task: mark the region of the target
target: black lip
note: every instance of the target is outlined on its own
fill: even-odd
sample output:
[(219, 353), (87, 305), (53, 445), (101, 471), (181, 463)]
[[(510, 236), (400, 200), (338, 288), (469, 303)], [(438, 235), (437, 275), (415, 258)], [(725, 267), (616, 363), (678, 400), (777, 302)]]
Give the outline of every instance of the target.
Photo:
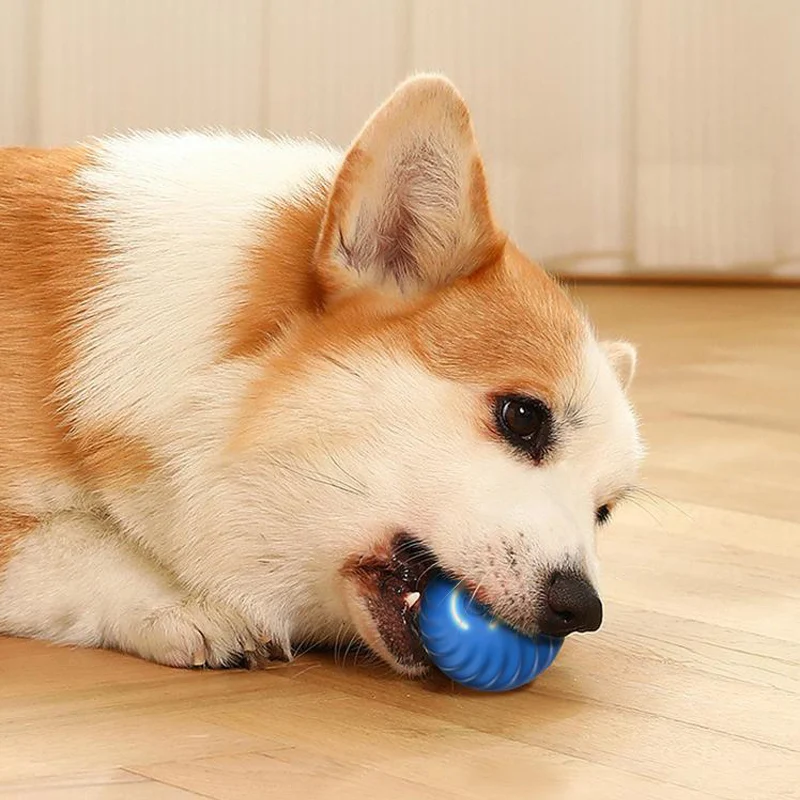
[(392, 548), (392, 554), (388, 567), (392, 573), (410, 587), (412, 591), (423, 591), (429, 580), (436, 574), (441, 571), (437, 560), (431, 549), (415, 537), (406, 534), (402, 534), (395, 539)]
[(404, 601), (409, 592), (423, 592), (429, 580), (440, 571), (437, 559), (430, 549), (417, 538), (404, 532), (397, 535), (391, 543), (387, 554), (382, 557), (368, 557), (360, 560), (355, 570), (362, 587), (362, 596), (384, 645), (400, 667), (418, 671), (430, 663), (420, 639), (417, 622), (419, 605), (409, 608)]

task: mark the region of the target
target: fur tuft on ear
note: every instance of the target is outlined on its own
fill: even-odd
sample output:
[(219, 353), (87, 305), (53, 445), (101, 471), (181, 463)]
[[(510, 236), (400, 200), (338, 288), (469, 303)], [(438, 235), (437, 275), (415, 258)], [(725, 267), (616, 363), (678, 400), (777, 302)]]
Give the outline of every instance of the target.
[(632, 381), (636, 370), (637, 358), (637, 352), (635, 346), (628, 342), (619, 340), (621, 341), (607, 341), (602, 343), (603, 349), (623, 388), (627, 391)]
[(343, 290), (369, 284), (395, 287), (406, 293), (441, 285), (470, 272), (499, 255), (505, 240), (496, 228), (490, 210), (484, 172), (466, 104), (453, 85), (443, 77), (426, 75), (412, 78), (401, 85), (367, 123), (349, 149), (331, 190), (317, 252), (317, 263), (327, 283)]

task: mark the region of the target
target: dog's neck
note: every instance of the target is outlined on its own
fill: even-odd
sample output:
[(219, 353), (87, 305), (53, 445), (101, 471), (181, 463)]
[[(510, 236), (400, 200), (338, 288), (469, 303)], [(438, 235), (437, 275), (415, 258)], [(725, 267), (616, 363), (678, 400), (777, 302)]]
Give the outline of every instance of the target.
[(229, 333), (230, 356), (242, 356), (255, 354), (298, 315), (315, 312), (321, 305), (322, 291), (314, 265), (314, 257), (330, 188), (330, 181), (320, 176), (295, 195), (270, 204), (259, 224), (260, 232), (256, 244), (248, 255), (248, 273), (245, 304), (231, 322)]

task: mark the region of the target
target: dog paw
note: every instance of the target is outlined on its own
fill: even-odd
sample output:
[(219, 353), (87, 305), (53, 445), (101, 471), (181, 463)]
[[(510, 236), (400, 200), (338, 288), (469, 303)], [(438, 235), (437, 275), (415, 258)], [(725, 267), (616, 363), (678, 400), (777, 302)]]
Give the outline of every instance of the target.
[(160, 609), (147, 616), (138, 626), (126, 648), (146, 659), (170, 666), (192, 668), (240, 668), (259, 669), (276, 659), (276, 650), (269, 638), (255, 631), (235, 612), (198, 601), (191, 601)]

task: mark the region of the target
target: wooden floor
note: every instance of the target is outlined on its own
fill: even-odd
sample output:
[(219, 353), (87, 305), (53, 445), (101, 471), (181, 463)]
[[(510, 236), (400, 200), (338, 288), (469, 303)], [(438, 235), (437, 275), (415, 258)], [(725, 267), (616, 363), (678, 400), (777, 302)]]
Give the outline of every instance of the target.
[(262, 673), (173, 671), (113, 653), (62, 650), (31, 642), (0, 639), (0, 797), (57, 799), (300, 798), (584, 798), (588, 800), (664, 798), (754, 799), (800, 797), (800, 291), (608, 287), (580, 290), (603, 333), (626, 336), (641, 344), (641, 365), (635, 392), (650, 447), (645, 483), (653, 494), (622, 510), (601, 536), (607, 620), (600, 634), (569, 639), (553, 667), (528, 689), (502, 696), (476, 694), (439, 681), (422, 684), (400, 680), (382, 668), (316, 655)]

